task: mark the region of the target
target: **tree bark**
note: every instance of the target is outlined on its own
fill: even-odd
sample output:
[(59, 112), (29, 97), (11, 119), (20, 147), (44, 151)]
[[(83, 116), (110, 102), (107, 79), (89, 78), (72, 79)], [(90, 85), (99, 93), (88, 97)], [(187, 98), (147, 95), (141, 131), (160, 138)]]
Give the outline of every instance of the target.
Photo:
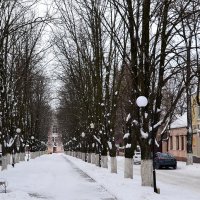
[(142, 160), (141, 163), (141, 172), (142, 186), (153, 186), (153, 164), (152, 160)]
[(111, 167), (111, 173), (117, 173), (117, 158), (115, 157), (110, 157)]
[(123, 158), (125, 159), (124, 162), (124, 178), (129, 178), (133, 179), (133, 158)]

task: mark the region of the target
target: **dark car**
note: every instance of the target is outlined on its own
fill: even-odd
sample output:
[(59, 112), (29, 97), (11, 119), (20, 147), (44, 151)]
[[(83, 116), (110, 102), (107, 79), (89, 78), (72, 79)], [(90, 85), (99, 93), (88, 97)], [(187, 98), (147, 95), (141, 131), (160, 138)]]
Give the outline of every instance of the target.
[(167, 167), (165, 168), (171, 167), (175, 169), (177, 168), (177, 163), (176, 158), (172, 155), (168, 153), (163, 153), (159, 152), (155, 154), (154, 162), (156, 170), (157, 169), (161, 168), (163, 167)]

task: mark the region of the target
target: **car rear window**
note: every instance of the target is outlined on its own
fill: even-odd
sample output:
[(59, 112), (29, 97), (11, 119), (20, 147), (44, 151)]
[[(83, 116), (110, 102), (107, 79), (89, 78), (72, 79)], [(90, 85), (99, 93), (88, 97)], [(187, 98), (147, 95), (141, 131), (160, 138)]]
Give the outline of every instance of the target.
[(159, 157), (164, 158), (173, 158), (173, 156), (169, 154), (165, 153), (161, 153), (160, 155), (159, 153)]

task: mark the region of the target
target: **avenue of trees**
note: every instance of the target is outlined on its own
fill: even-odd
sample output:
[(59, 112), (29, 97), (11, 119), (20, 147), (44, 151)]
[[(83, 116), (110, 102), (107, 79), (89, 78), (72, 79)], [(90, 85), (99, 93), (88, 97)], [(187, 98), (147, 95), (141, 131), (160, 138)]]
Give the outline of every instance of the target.
[(30, 146), (30, 151), (46, 150), (46, 147), (43, 142), (47, 141), (47, 135), (49, 128), (51, 117), (51, 110), (48, 103), (49, 99), (48, 89), (47, 85), (48, 81), (43, 74), (42, 67), (42, 60), (45, 53), (43, 48), (41, 48), (41, 37), (46, 24), (47, 18), (44, 19), (36, 15), (33, 8), (37, 1), (22, 1), (18, 0), (6, 1), (2, 0), (0, 3), (0, 143), (2, 154), (24, 152), (26, 144)]
[[(115, 139), (120, 134), (124, 134), (125, 160), (125, 166), (131, 169), (134, 150), (138, 144), (141, 148), (142, 164), (141, 169), (142, 185), (152, 185), (152, 143), (160, 143), (156, 140), (158, 132), (162, 135), (175, 114), (183, 112), (179, 107), (188, 109), (188, 123), (191, 127), (190, 96), (195, 87), (199, 87), (199, 49), (200, 45), (199, 28), (200, 16), (199, 12), (200, 6), (200, 0), (124, 0), (107, 0), (103, 1), (97, 0), (54, 0), (59, 16), (55, 23), (56, 29), (53, 41), (55, 54), (64, 71), (60, 77), (64, 84), (59, 94), (60, 104), (58, 111), (58, 117), (66, 150), (80, 151), (90, 153), (101, 154), (101, 167), (107, 167), (107, 151), (111, 157), (112, 172), (117, 172)], [(136, 99), (140, 96), (145, 96), (148, 100), (147, 107), (139, 108), (136, 104)], [(192, 129), (188, 126), (188, 157), (192, 154), (191, 144), (192, 140)], [(134, 176), (130, 173), (129, 178)]]

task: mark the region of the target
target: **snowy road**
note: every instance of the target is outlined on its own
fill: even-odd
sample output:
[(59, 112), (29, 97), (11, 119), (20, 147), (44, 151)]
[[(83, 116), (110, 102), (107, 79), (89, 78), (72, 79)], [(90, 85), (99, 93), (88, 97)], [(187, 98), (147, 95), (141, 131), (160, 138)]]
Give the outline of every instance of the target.
[[(195, 164), (187, 167), (185, 162), (178, 162), (176, 170), (172, 169), (162, 169), (156, 170), (156, 173), (157, 187), (161, 188), (161, 193), (164, 187), (172, 187), (176, 188), (176, 191), (180, 191), (184, 192), (186, 191), (191, 192), (195, 192), (200, 194), (200, 164)], [(140, 176), (140, 165), (134, 165), (134, 175)], [(123, 171), (123, 159), (121, 158), (120, 157), (121, 161), (118, 161), (118, 163), (120, 171)]]
[[(200, 183), (200, 168), (196, 169), (193, 165), (192, 170), (187, 170), (187, 165), (183, 162), (179, 162), (178, 164), (178, 168), (176, 170), (172, 169), (162, 169), (156, 170), (156, 172), (157, 186), (161, 188), (162, 191), (162, 185), (165, 184), (179, 188), (179, 190), (183, 190), (183, 191), (187, 190), (191, 192), (200, 192), (200, 187), (199, 189)], [(141, 175), (140, 174), (140, 166), (134, 166), (135, 172), (134, 170), (135, 174)]]
[(13, 168), (10, 165), (8, 170), (0, 172), (0, 179), (3, 178), (7, 180), (8, 184), (8, 193), (6, 194), (0, 192), (0, 200), (80, 200), (158, 200), (200, 200), (200, 191), (199, 187), (200, 183), (200, 164), (195, 164), (192, 166), (187, 166), (179, 161), (177, 170), (157, 170), (157, 185), (161, 190), (161, 194), (154, 193), (152, 187), (141, 187), (140, 165), (133, 165), (134, 179), (124, 179), (124, 157), (117, 157), (118, 167), (118, 173), (114, 174), (110, 173), (110, 169), (100, 168), (94, 165), (73, 157), (62, 154), (54, 154), (50, 155), (45, 155), (27, 162), (21, 162)]
[[(5, 195), (5, 198), (1, 193), (0, 199), (3, 200), (11, 199), (15, 199), (14, 195), (21, 200), (28, 199), (32, 200), (36, 199), (63, 200), (112, 200), (117, 199), (112, 195), (104, 188), (81, 170), (67, 159), (64, 155), (60, 154), (54, 154), (52, 155), (48, 155), (32, 160), (29, 162), (20, 163), (20, 167), (17, 166), (13, 169), (8, 169), (9, 173), (3, 172), (2, 171), (3, 175), (0, 174), (1, 178), (3, 177), (7, 179), (8, 185), (8, 194)], [(17, 190), (17, 193), (13, 192)], [(10, 195), (9, 199), (7, 195)]]

